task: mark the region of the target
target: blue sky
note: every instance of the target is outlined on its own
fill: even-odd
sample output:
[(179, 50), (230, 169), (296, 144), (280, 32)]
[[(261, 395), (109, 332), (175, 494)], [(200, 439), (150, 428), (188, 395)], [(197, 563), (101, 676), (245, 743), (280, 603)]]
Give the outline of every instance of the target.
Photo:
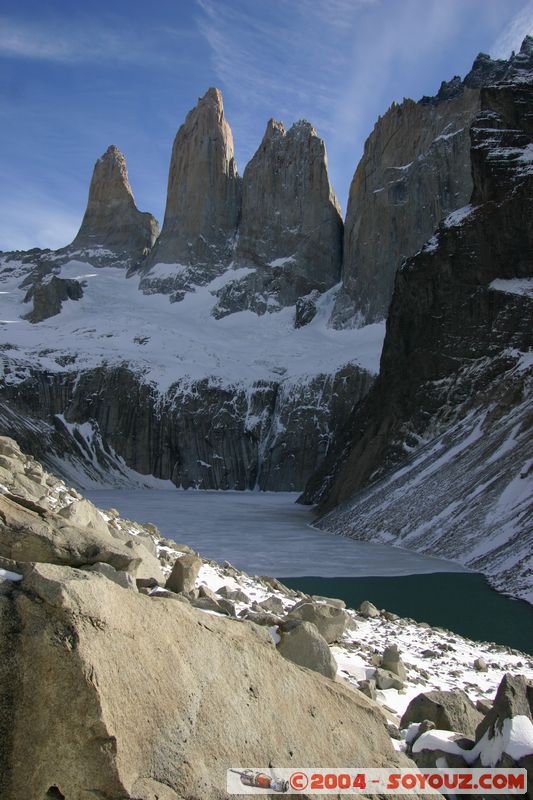
[(268, 119), (273, 116), (289, 125), (300, 117), (309, 119), (327, 143), (331, 179), (344, 209), (352, 174), (376, 119), (394, 100), (436, 93), (442, 80), (466, 73), (479, 50), (505, 58), (533, 28), (533, 0), (158, 0), (151, 4), (138, 0), (93, 0), (85, 5), (67, 0), (3, 0), (0, 9), (0, 249), (62, 246), (73, 238), (81, 221), (94, 162), (112, 142), (125, 153), (138, 207), (163, 218), (170, 148), (176, 131), (188, 111), (209, 86), (218, 86), (223, 92), (226, 114), (233, 131), (240, 174), (260, 142)]

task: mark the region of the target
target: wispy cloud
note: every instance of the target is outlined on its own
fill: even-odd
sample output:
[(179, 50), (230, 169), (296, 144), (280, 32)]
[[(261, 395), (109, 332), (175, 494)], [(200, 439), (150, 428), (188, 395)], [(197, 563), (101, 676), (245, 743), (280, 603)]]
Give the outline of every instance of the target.
[(519, 50), (524, 38), (527, 34), (533, 35), (533, 0), (529, 0), (515, 15), (497, 38), (492, 46), (490, 51), (492, 56), (498, 58), (508, 58), (513, 50), (516, 52)]
[(43, 21), (23, 21), (6, 17), (0, 17), (0, 57), (47, 61), (65, 64), (77, 64), (110, 62), (126, 64), (144, 62), (161, 63), (168, 55), (167, 49), (174, 45), (176, 38), (184, 38), (185, 32), (167, 27), (145, 29), (141, 33), (109, 19), (97, 24), (90, 22), (62, 22), (55, 19), (53, 24)]
[(269, 114), (289, 122), (301, 116), (309, 117), (326, 140), (334, 167), (332, 176), (343, 200), (362, 144), (378, 114), (384, 112), (395, 96), (390, 94), (399, 66), (416, 75), (426, 60), (431, 61), (436, 50), (445, 54), (450, 42), (465, 20), (464, 3), (460, 0), (424, 4), (422, 14), (420, 0), (405, 0), (401, 3), (386, 3), (380, 0), (273, 0), (258, 13), (258, 5), (239, 0), (226, 4), (211, 0), (196, 0), (200, 11), (199, 28), (210, 46), (215, 73), (237, 112), (231, 120), (239, 134), (237, 146), (243, 134), (246, 138), (244, 152), (248, 158), (258, 144), (257, 125), (251, 120), (269, 109)]

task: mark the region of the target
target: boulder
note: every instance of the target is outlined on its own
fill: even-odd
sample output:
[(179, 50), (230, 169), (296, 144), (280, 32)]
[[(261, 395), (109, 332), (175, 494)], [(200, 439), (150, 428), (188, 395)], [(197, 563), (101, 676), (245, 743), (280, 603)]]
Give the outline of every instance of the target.
[(407, 673), (403, 662), (400, 656), (399, 650), (394, 643), (386, 648), (381, 659), (380, 665), (382, 669), (387, 670), (395, 674), (404, 682), (407, 678)]
[(376, 699), (376, 683), (374, 679), (366, 679), (358, 682), (358, 689), (364, 694), (374, 700)]
[(165, 584), (168, 589), (175, 592), (188, 592), (194, 589), (197, 577), (202, 564), (201, 558), (190, 555), (184, 555), (177, 559), (173, 566), (172, 571)]
[(487, 672), (488, 670), (488, 666), (485, 660), (481, 656), (474, 661), (473, 667), (476, 671), (483, 672)]
[(85, 499), (76, 500), (60, 509), (57, 513), (59, 516), (69, 521), (72, 525), (83, 527), (92, 528), (104, 534), (109, 534), (109, 529), (107, 523), (98, 509), (89, 501)]
[(289, 619), (297, 619), (313, 623), (328, 643), (332, 643), (340, 639), (344, 631), (349, 618), (344, 609), (329, 605), (323, 604), (319, 604), (303, 601), (292, 608), (287, 617)]
[(401, 719), (400, 728), (406, 728), (409, 724), (428, 720), (432, 721), (437, 729), (459, 732), (470, 738), (474, 738), (476, 729), (483, 717), (464, 692), (458, 689), (444, 691), (431, 691), (422, 693), (416, 696), (409, 704)]
[(385, 690), (390, 688), (394, 688), (399, 690), (404, 687), (404, 682), (394, 673), (388, 670), (377, 667), (374, 677), (375, 682), (378, 689)]
[(376, 618), (380, 616), (380, 612), (374, 604), (367, 600), (366, 600), (361, 603), (358, 610), (360, 615), (366, 618)]
[(334, 678), (337, 673), (337, 664), (325, 639), (314, 624), (305, 621), (293, 620), (280, 625), (280, 632), (281, 639), (277, 646), (279, 653), (285, 658), (295, 663), (320, 673), (329, 678)]
[(411, 751), (412, 758), (420, 768), (436, 768), (444, 764), (452, 768), (463, 768), (469, 765), (469, 752), (473, 745), (473, 741), (459, 734), (435, 729), (425, 732), (414, 741)]
[(22, 590), (13, 589), (11, 597), (0, 597), (0, 648), (5, 655), (0, 664), (0, 676), (4, 690), (0, 729), (3, 745), (0, 751), (0, 796), (5, 800), (54, 797), (81, 800), (82, 795), (118, 800), (179, 800), (186, 797), (219, 800), (224, 797), (227, 765), (260, 765), (325, 764), (338, 768), (352, 763), (394, 768), (411, 763), (394, 751), (378, 707), (362, 694), (282, 658), (249, 623), (208, 616), (184, 603), (150, 599), (88, 572), (50, 564), (38, 564), (24, 580)]
[(88, 527), (78, 527), (70, 524), (61, 516), (48, 512), (42, 515), (25, 507), (0, 494), (0, 555), (16, 561), (46, 562), (74, 566), (82, 566), (100, 562), (110, 563), (115, 569), (133, 572), (140, 565), (140, 557), (130, 548), (113, 538), (109, 532)]
[(498, 688), (492, 708), (480, 720), (475, 732), (476, 743), (480, 741), (486, 734), (491, 739), (503, 731), (506, 720), (510, 720), (516, 716), (525, 717), (529, 722), (533, 722), (533, 717), (528, 696), (528, 683), (525, 677), (520, 675), (505, 674)]
[(282, 615), (284, 614), (284, 606), (282, 600), (278, 597), (273, 595), (258, 603), (259, 608), (273, 614)]

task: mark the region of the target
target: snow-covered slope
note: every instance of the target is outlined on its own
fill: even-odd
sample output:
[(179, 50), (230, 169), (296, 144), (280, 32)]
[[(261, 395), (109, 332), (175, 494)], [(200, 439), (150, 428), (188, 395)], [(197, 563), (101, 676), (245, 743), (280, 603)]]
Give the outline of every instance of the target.
[[(377, 541), (455, 560), (487, 575), (496, 588), (533, 603), (533, 462), (531, 450), (530, 416), (533, 376), (527, 372), (533, 360), (530, 353), (519, 356), (500, 384), (491, 386), (486, 401), (461, 415), (460, 409), (448, 410), (458, 418), (454, 424), (447, 424), (441, 433), (418, 445), (405, 465), (379, 480), (321, 520), (318, 526), (336, 533), (368, 541)], [(502, 416), (502, 406), (512, 394), (522, 397)], [(488, 364), (477, 364), (477, 372), (481, 375)]]
[[(140, 291), (138, 273), (128, 277), (122, 265), (115, 265), (112, 254), (97, 250), (79, 254), (13, 254), (0, 257), (0, 341), (3, 346), (3, 371), (0, 424), (4, 433), (16, 433), (24, 445), (66, 476), (73, 477), (73, 464), (82, 486), (94, 485), (95, 480), (125, 485), (120, 459), (139, 473), (173, 481), (176, 485), (221, 488), (301, 489), (326, 452), (333, 429), (368, 390), (378, 367), (385, 325), (375, 324), (359, 331), (334, 331), (326, 326), (336, 289), (316, 298), (316, 313), (310, 324), (295, 329), (295, 306), (261, 316), (247, 310), (218, 319), (211, 313), (218, 301), (218, 290), (243, 272), (231, 268), (206, 285), (192, 285), (180, 303), (172, 303), (167, 295)], [(44, 293), (52, 286), (80, 286), (81, 299), (62, 299), (53, 309), (45, 295), (44, 313), (56, 312), (35, 324), (26, 318), (37, 287)], [(86, 464), (85, 478), (80, 474), (87, 449), (94, 455)]]

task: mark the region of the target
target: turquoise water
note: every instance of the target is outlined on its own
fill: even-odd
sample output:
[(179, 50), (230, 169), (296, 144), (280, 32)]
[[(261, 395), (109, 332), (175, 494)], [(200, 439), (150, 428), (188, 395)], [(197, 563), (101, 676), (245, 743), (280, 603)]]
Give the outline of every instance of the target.
[(493, 590), (482, 575), (475, 573), (441, 573), (387, 577), (307, 577), (283, 578), (283, 582), (290, 587), (308, 593), (342, 598), (349, 607), (357, 608), (363, 600), (368, 599), (377, 606), (421, 622), (450, 629), (469, 638), (503, 644), (533, 654), (533, 607), (528, 603), (510, 599)]

